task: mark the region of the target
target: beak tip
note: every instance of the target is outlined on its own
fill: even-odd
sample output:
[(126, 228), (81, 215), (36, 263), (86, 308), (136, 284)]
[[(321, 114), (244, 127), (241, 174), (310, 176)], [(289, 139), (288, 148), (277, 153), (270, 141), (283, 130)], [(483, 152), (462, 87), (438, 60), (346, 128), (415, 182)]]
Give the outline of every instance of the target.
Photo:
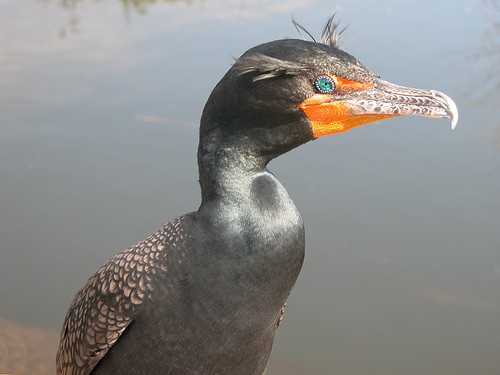
[(458, 122), (459, 115), (458, 114), (458, 110), (455, 103), (454, 102), (451, 98), (447, 97), (445, 98), (449, 99), (447, 101), (448, 106), (449, 104), (449, 108), (451, 123), (451, 129), (453, 130), (455, 129)]
[(441, 99), (445, 102), (447, 108), (447, 112), (448, 112), (446, 117), (450, 118), (451, 122), (451, 129), (453, 130), (455, 129), (458, 122), (459, 115), (458, 114), (458, 110), (456, 105), (454, 101), (448, 96), (438, 91), (432, 90), (433, 94), (435, 97), (439, 97)]

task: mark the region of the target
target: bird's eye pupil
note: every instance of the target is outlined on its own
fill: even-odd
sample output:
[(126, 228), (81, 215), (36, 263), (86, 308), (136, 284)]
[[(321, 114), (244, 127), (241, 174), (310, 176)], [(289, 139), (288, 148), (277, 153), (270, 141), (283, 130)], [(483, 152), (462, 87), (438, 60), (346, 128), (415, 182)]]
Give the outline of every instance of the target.
[(322, 93), (329, 93), (335, 90), (335, 85), (332, 79), (328, 76), (324, 75), (319, 75), (315, 80), (315, 86), (318, 91)]

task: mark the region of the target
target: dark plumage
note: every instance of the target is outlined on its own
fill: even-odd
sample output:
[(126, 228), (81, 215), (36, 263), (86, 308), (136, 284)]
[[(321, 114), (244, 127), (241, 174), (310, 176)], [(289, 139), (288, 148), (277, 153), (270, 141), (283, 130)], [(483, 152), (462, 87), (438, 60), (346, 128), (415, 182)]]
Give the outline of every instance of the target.
[(417, 114), (433, 117), (449, 117), (456, 123), (456, 109), (451, 99), (436, 91), (407, 89), (380, 80), (352, 56), (337, 48), (337, 30), (330, 19), (321, 42), (288, 39), (262, 44), (247, 51), (225, 75), (210, 95), (202, 115), (198, 156), (202, 203), (198, 210), (175, 219), (148, 238), (114, 257), (96, 272), (75, 296), (63, 326), (57, 360), (58, 374), (177, 374), (262, 374), (269, 358), (275, 331), (282, 317), (284, 305), (299, 273), (304, 256), (304, 227), (299, 213), (282, 185), (265, 167), (272, 159), (322, 135), (344, 131), (356, 126), (397, 115)]

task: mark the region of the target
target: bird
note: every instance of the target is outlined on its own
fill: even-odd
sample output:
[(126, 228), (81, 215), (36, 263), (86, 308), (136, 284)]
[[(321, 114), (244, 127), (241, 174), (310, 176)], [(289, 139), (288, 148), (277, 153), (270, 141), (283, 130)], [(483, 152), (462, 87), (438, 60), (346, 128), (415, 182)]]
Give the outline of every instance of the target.
[(301, 270), (305, 252), (304, 221), (285, 188), (267, 167), (271, 160), (310, 141), (391, 117), (411, 115), (450, 119), (454, 129), (458, 120), (457, 107), (451, 98), (439, 91), (404, 87), (382, 80), (354, 57), (340, 48), (338, 24), (330, 17), (319, 41), (287, 38), (264, 43), (249, 49), (237, 59), (210, 94), (201, 115), (197, 156), (202, 202), (197, 210), (174, 219), (147, 238), (112, 257), (78, 291), (69, 308), (62, 328), (56, 360), (58, 375), (147, 374), (262, 375), (268, 363), (276, 330), (282, 320), (287, 299)]

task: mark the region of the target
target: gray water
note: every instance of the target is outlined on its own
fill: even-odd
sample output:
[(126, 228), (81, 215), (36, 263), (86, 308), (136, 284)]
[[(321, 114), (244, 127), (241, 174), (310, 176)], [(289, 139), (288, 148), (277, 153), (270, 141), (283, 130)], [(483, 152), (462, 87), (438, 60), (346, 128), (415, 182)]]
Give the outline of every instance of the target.
[(383, 78), (402, 85), (442, 90), (456, 101), (461, 115), (457, 129), (451, 132), (449, 121), (418, 118), (396, 118), (311, 142), (271, 163), (270, 167), (290, 192), (306, 223), (306, 262), (288, 304), (285, 320), (276, 338), (268, 374), (376, 374), (385, 375), (500, 374), (500, 44), (499, 1), (354, 1), (298, 0), (136, 1), (137, 7), (129, 1), (2, 1), (0, 8), (0, 317), (23, 325), (58, 331), (73, 295), (91, 274), (115, 253), (140, 240), (176, 216), (196, 209), (200, 201), (196, 163), (197, 129), (201, 110), (210, 92), (234, 60), (248, 48), (269, 40), (299, 36), (291, 23), (292, 16), (317, 36), (327, 18), (334, 12), (345, 27), (342, 47)]

